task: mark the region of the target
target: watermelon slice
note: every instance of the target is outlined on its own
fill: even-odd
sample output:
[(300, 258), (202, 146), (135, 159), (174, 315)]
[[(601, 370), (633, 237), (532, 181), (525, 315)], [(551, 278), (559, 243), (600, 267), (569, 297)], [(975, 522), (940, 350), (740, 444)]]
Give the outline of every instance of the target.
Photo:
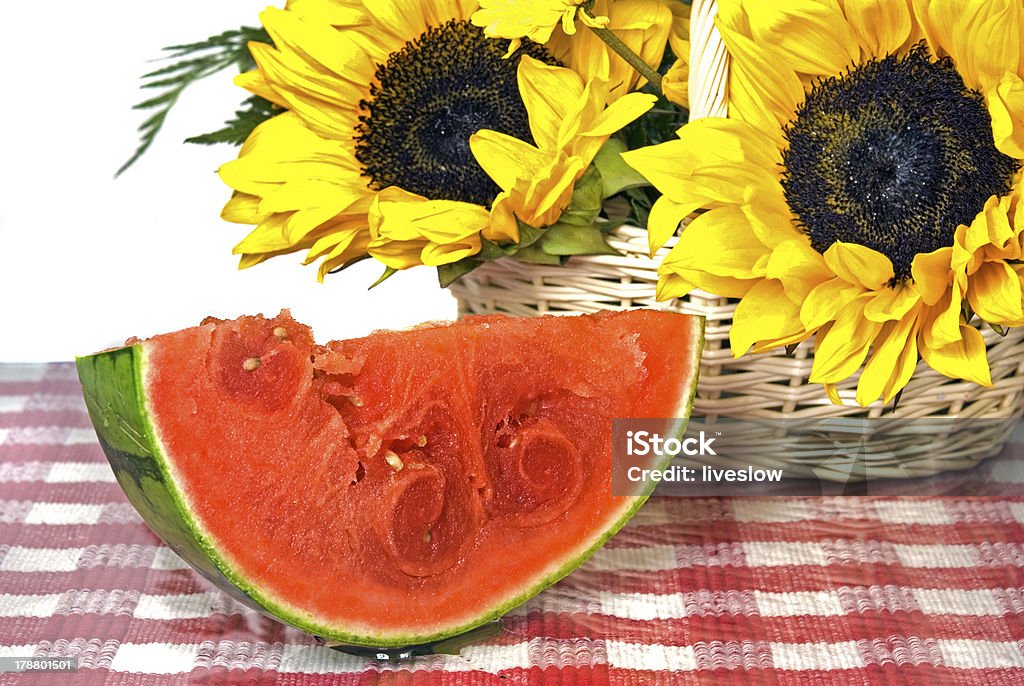
[(202, 575), (244, 603), (327, 640), (362, 646), (403, 646), (433, 642), (466, 632), (518, 605), (575, 569), (629, 519), (649, 493), (615, 497), (611, 490), (611, 419), (619, 417), (689, 417), (703, 337), (703, 319), (677, 314), (640, 310), (573, 317), (511, 318), (488, 316), (316, 346), (311, 331), (284, 312), (275, 318), (208, 319), (202, 325), (78, 359), (79, 377), (99, 440), (125, 493), (156, 533)]

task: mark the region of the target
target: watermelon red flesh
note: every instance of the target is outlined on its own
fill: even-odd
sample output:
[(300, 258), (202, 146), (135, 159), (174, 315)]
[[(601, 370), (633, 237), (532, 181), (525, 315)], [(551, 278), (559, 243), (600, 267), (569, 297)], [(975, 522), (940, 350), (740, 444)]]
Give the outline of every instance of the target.
[(332, 639), (367, 645), (402, 645), (449, 637), (498, 615), (568, 573), (629, 517), (641, 499), (611, 494), (611, 418), (688, 416), (701, 340), (699, 319), (650, 310), (589, 316), (528, 319), (486, 317), (316, 346), (308, 328), (283, 315), (211, 323), (137, 344), (140, 392), (168, 489), (176, 492), (182, 525), (161, 521), (153, 528), (173, 528), (169, 543), (187, 549), (191, 537), (216, 571), (247, 596), (286, 621)]

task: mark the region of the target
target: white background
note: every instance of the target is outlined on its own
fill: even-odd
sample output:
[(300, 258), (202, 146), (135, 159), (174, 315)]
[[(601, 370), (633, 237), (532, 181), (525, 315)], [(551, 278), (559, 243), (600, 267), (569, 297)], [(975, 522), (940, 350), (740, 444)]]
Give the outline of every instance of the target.
[(368, 293), (383, 266), (368, 261), (317, 284), (315, 266), (300, 267), (301, 254), (278, 258), (240, 272), (230, 249), (248, 232), (248, 227), (224, 222), (218, 215), (230, 192), (213, 172), (236, 155), (235, 147), (183, 145), (183, 138), (218, 128), (247, 94), (231, 83), (231, 73), (215, 76), (185, 92), (150, 152), (116, 181), (112, 175), (134, 150), (143, 114), (130, 108), (143, 97), (138, 80), (165, 45), (194, 41), (244, 24), (256, 25), (267, 0), (145, 2), (109, 0), (102, 2), (0, 2), (0, 84), (0, 315), (0, 362), (64, 360), (122, 343), (130, 335), (146, 336), (196, 324), (207, 314), (225, 317), (290, 308), (297, 319), (313, 326), (320, 341), (455, 316), (454, 299), (436, 285), (436, 273), (428, 267), (402, 272)]

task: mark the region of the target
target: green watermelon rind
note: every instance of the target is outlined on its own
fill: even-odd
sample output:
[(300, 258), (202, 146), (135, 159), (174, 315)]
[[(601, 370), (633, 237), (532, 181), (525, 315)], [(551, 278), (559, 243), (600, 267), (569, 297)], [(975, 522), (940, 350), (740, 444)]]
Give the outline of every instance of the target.
[[(220, 552), (188, 506), (185, 496), (176, 485), (172, 466), (165, 457), (156, 427), (150, 419), (145, 393), (146, 345), (142, 343), (75, 359), (88, 410), (101, 445), (124, 492), (146, 522), (165, 543), (207, 580), (245, 605), (305, 631), (333, 642), (357, 646), (388, 648), (434, 643), (458, 636), (502, 616), (560, 580), (584, 563), (632, 518), (654, 490), (654, 484), (647, 485), (612, 525), (588, 548), (511, 599), (463, 625), (433, 634), (419, 634), (376, 636), (347, 633), (318, 623), (309, 615), (269, 597), (238, 573), (230, 560)], [(695, 317), (690, 376), (681, 390), (685, 391), (673, 415), (680, 420), (675, 426), (676, 434), (682, 436), (693, 406), (704, 339), (704, 319)], [(668, 457), (656, 468), (664, 468), (672, 458)]]

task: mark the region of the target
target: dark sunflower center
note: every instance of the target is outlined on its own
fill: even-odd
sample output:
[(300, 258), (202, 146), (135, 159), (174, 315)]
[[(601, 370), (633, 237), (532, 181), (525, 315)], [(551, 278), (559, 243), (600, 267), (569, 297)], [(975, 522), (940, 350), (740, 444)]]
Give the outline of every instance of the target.
[(378, 65), (370, 99), (360, 102), (366, 114), (360, 118), (356, 141), (356, 156), (376, 189), (394, 185), (429, 198), (465, 201), (488, 206), (500, 190), (475, 160), (469, 146), (469, 137), (481, 129), (491, 129), (532, 143), (527, 113), (518, 91), (517, 66), (523, 53), (550, 64), (556, 63), (542, 46), (526, 41), (514, 56), (504, 60), (506, 42), (487, 39), (482, 30), (466, 21), (454, 21), (432, 28), (391, 55), (385, 64)]
[(823, 252), (836, 241), (862, 244), (890, 257), (897, 281), (908, 280), (914, 255), (952, 245), (956, 226), (970, 223), (990, 196), (1007, 193), (1019, 162), (999, 152), (994, 145), (991, 119), (981, 95), (967, 87), (950, 59), (933, 60), (925, 46), (918, 46), (902, 57), (893, 56), (864, 63), (843, 76), (826, 79), (813, 87), (785, 132), (789, 145), (784, 155), (783, 185), (786, 199), (816, 249)]

